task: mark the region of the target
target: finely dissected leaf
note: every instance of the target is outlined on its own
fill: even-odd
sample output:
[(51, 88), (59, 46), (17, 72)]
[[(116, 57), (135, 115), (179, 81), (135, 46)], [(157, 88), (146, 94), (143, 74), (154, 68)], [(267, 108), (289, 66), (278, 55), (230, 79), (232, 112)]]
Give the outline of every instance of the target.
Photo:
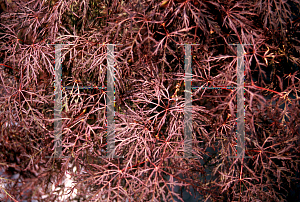
[[(5, 197), (23, 201), (41, 200), (52, 201), (183, 201), (188, 193), (200, 201), (263, 201), (288, 201), (297, 200), (291, 189), (296, 193), (299, 182), (299, 58), (299, 14), (300, 0), (286, 1), (273, 0), (237, 1), (163, 0), (159, 1), (139, 0), (87, 0), (21, 1), (0, 1), (0, 136), (2, 179), (15, 178), (18, 183), (1, 185)], [(108, 122), (108, 70), (110, 66), (107, 48), (109, 44), (114, 44), (114, 109), (114, 145), (109, 141)], [(56, 53), (54, 44), (64, 44), (61, 51), (62, 73), (61, 78), (62, 92), (61, 119), (54, 114), (58, 96), (54, 94)], [(237, 69), (240, 64), (244, 64), (244, 103), (237, 103), (241, 94), (236, 88), (238, 74)], [(191, 136), (193, 158), (183, 158), (187, 149), (186, 128), (188, 114), (192, 117)], [(186, 89), (189, 85), (185, 68), (188, 63), (185, 57), (186, 52), (184, 44), (191, 44), (192, 89)], [(242, 126), (237, 122), (244, 123), (245, 158), (230, 158), (237, 154), (240, 134), (236, 131)], [(192, 100), (192, 110), (190, 114), (186, 113), (186, 98), (189, 94)], [(50, 158), (61, 142), (61, 158)], [(108, 158), (107, 151), (113, 145), (117, 158)], [(237, 117), (238, 105), (244, 105), (244, 117)], [(237, 44), (243, 44), (243, 59), (238, 57)], [(56, 129), (59, 133), (61, 120), (61, 137), (56, 136)]]

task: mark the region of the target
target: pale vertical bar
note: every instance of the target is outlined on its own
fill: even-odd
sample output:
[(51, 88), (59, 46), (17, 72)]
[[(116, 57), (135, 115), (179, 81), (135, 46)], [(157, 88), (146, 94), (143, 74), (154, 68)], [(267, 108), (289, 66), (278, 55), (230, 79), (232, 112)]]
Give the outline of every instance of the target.
[(240, 158), (245, 156), (245, 123), (244, 116), (245, 118), (244, 101), (244, 49), (242, 44), (237, 44), (237, 157)]
[(184, 157), (192, 157), (192, 107), (191, 90), (192, 72), (192, 68), (191, 45), (189, 44), (185, 44), (185, 61), (184, 65), (185, 73), (184, 79), (185, 85), (185, 95), (184, 116)]
[(106, 101), (107, 105), (107, 157), (112, 158), (114, 157), (115, 147), (115, 133), (114, 106), (115, 99), (114, 90), (114, 45), (108, 43), (107, 48), (107, 97)]
[(54, 146), (55, 150), (54, 155), (55, 158), (59, 158), (61, 156), (62, 148), (62, 142), (61, 138), (62, 132), (62, 118), (61, 114), (62, 104), (62, 100), (61, 81), (62, 70), (61, 57), (61, 53), (62, 45), (60, 44), (56, 44), (55, 47), (55, 92), (54, 115), (54, 136), (55, 134)]

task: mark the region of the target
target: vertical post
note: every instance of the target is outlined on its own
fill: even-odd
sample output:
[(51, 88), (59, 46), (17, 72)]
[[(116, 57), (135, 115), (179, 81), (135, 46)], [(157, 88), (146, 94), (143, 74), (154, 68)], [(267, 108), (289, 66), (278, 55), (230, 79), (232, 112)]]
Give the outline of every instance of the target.
[(114, 45), (108, 43), (107, 48), (108, 48), (107, 55), (107, 97), (106, 101), (107, 105), (107, 157), (112, 158), (114, 157), (115, 147), (115, 132), (114, 107), (115, 103), (114, 86)]
[(191, 90), (192, 72), (192, 68), (191, 63), (192, 65), (191, 48), (191, 44), (185, 44), (185, 62), (184, 66), (185, 72), (184, 80), (185, 86), (185, 96), (184, 117), (184, 156), (185, 158), (192, 157), (192, 105)]
[(242, 44), (238, 44), (237, 47), (237, 134), (239, 134), (237, 137), (237, 157), (240, 158), (240, 157), (244, 158), (245, 154), (245, 123), (244, 116), (245, 118), (244, 99), (244, 49)]
[(251, 44), (228, 44), (231, 45), (237, 45), (237, 88), (236, 86), (237, 92), (237, 132), (237, 156), (229, 156), (229, 158), (238, 158), (242, 159), (247, 158), (253, 158), (250, 156), (245, 156), (245, 118), (244, 120), (245, 114), (245, 110), (244, 103), (245, 99), (244, 96), (245, 78), (244, 57), (244, 45), (253, 45)]
[(54, 114), (54, 133), (55, 137), (54, 146), (55, 150), (54, 153), (55, 158), (59, 158), (62, 152), (62, 143), (61, 139), (62, 131), (62, 118), (61, 114), (62, 104), (62, 100), (61, 81), (62, 70), (61, 61), (61, 51), (62, 45), (60, 44), (56, 44), (55, 47), (55, 95)]

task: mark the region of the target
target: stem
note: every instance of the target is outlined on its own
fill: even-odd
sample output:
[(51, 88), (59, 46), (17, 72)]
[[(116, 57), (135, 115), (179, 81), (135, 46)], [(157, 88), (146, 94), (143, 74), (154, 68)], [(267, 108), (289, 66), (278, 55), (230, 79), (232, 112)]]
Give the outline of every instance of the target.
[(2, 65), (9, 68), (13, 70), (15, 70), (19, 72), (19, 70), (12, 67), (4, 64), (0, 64), (1, 65)]
[(256, 86), (253, 82), (252, 80), (251, 84), (253, 87), (264, 90), (272, 92), (277, 94), (281, 96), (283, 96), (283, 94), (279, 92), (269, 89), (267, 89), (262, 87)]
[(11, 198), (14, 202), (19, 202), (11, 196), (0, 184), (0, 188)]

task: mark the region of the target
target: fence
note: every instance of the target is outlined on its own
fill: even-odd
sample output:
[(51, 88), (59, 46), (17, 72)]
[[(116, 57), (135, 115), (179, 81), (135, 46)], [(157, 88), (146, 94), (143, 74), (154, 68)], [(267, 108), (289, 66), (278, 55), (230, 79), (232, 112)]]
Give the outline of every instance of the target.
[[(223, 89), (236, 88), (237, 92), (237, 119), (236, 123), (238, 136), (237, 143), (236, 155), (229, 157), (232, 158), (250, 158), (249, 156), (245, 156), (245, 125), (244, 118), (245, 114), (244, 103), (244, 45), (252, 45), (250, 44), (229, 44), (237, 46), (237, 87), (226, 86), (192, 87), (192, 65), (191, 46), (196, 44), (184, 44), (185, 48), (185, 61), (184, 65), (185, 73), (184, 79), (185, 87), (184, 126), (184, 156), (178, 158), (185, 158), (198, 157), (192, 155), (192, 89), (200, 88), (203, 89)], [(121, 158), (115, 155), (115, 123), (114, 119), (115, 89), (114, 83), (115, 79), (114, 59), (114, 46), (117, 44), (107, 44), (107, 78), (106, 97), (107, 105), (106, 109), (107, 119), (107, 155), (101, 157), (114, 158)], [(68, 158), (68, 156), (61, 156), (62, 150), (62, 144), (61, 140), (62, 130), (62, 118), (61, 114), (62, 108), (62, 88), (68, 89), (72, 89), (72, 86), (66, 86), (62, 87), (61, 82), (62, 69), (61, 56), (62, 44), (57, 44), (55, 47), (55, 97), (54, 116), (55, 148), (54, 155), (47, 158)], [(85, 86), (80, 86), (79, 89), (84, 89), (103, 88), (105, 87)]]

